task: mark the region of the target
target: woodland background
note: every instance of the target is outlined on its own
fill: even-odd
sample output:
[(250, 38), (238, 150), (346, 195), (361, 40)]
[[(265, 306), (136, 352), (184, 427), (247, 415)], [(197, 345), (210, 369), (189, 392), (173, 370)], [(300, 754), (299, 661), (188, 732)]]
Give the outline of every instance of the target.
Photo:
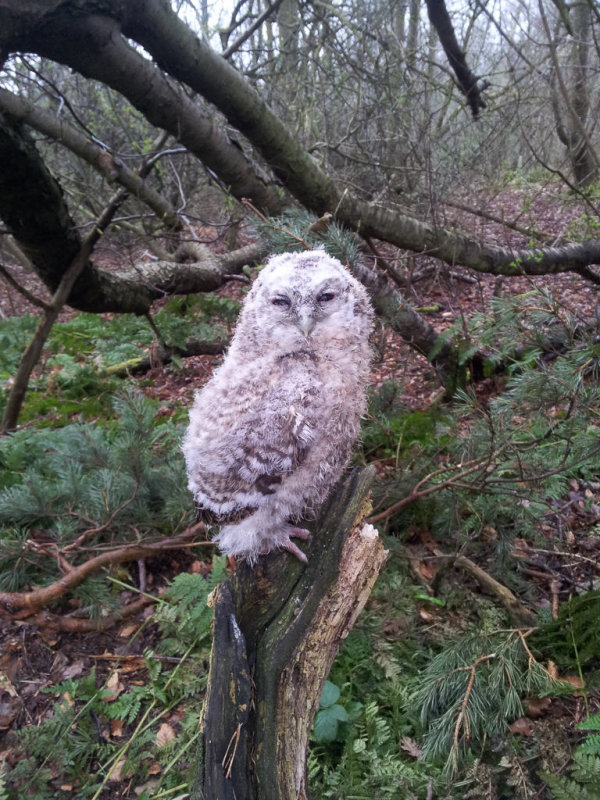
[(194, 522), (179, 445), (192, 395), (219, 362), (248, 284), (268, 252), (321, 246), (348, 264), (371, 291), (378, 313), (370, 406), (355, 460), (378, 468), (371, 515), (391, 554), (367, 607), (334, 663), (315, 722), (308, 769), (313, 798), (599, 798), (600, 794), (598, 567), (600, 548), (600, 300), (599, 133), (600, 7), (595, 0), (472, 0), (467, 3), (361, 0), (240, 0), (234, 5), (146, 0), (0, 0), (0, 550), (0, 798), (180, 798), (191, 790), (210, 643), (209, 592), (234, 566), (216, 554)]

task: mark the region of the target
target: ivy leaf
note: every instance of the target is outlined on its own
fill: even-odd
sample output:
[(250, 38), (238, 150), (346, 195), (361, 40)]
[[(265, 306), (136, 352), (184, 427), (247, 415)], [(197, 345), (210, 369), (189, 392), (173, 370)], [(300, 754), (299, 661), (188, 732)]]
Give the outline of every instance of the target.
[(336, 703), (340, 696), (340, 690), (337, 685), (327, 680), (324, 685), (320, 701), (320, 708), (323, 709), (330, 707)]
[(338, 734), (339, 723), (348, 721), (348, 716), (347, 711), (341, 705), (333, 704), (323, 709), (317, 713), (314, 726), (314, 737), (319, 742), (332, 742), (337, 738)]

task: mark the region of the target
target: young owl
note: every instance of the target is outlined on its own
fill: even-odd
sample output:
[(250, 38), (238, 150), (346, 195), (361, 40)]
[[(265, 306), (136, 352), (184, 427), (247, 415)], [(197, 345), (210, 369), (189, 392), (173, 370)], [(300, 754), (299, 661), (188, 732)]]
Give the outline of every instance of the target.
[(306, 539), (310, 533), (297, 525), (301, 519), (312, 518), (343, 471), (359, 431), (359, 420), (365, 409), (365, 393), (370, 363), (369, 337), (373, 314), (366, 290), (338, 261), (321, 251), (275, 255), (260, 273), (242, 307), (232, 342), (222, 365), (196, 397), (183, 443), (189, 481), (202, 521), (223, 526), (215, 538), (221, 550), (253, 562), (260, 555), (282, 547), (303, 561), (307, 558), (292, 538)]

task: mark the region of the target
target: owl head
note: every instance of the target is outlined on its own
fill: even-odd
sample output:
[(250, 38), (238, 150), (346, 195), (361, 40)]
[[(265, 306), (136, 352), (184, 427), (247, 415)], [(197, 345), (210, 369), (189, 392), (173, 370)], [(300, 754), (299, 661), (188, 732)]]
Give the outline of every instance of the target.
[(370, 333), (372, 312), (366, 290), (339, 262), (321, 250), (300, 253), (289, 253), (273, 256), (259, 275), (245, 301), (236, 331), (236, 338), (254, 346), (265, 344), (287, 353), (299, 350), (311, 350), (321, 346), (340, 344), (355, 336), (362, 340)]

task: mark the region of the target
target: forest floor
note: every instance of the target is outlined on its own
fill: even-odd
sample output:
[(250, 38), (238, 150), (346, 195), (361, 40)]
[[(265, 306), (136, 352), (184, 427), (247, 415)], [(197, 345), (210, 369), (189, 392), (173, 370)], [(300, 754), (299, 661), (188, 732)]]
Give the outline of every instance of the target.
[[(159, 641), (158, 627), (152, 623), (153, 606), (149, 605), (138, 614), (105, 631), (65, 632), (49, 621), (33, 625), (25, 618), (0, 616), (0, 752), (10, 763), (11, 749), (7, 734), (15, 728), (38, 724), (48, 715), (53, 699), (45, 690), (59, 682), (84, 675), (95, 669), (99, 681), (108, 677), (118, 661), (120, 681), (126, 685), (146, 682), (148, 673), (141, 656), (148, 649), (156, 649)], [(452, 270), (426, 255), (405, 258), (405, 271), (413, 274), (409, 299), (437, 330), (444, 330), (456, 321), (490, 309), (490, 299), (499, 291), (518, 295), (540, 286), (552, 293), (571, 314), (589, 318), (595, 311), (598, 289), (577, 275), (569, 273), (533, 279), (525, 277), (502, 280), (457, 268)], [(440, 386), (430, 365), (392, 332), (378, 329), (374, 336), (376, 356), (373, 371), (374, 386), (391, 379), (401, 382), (403, 406), (413, 409), (427, 408), (439, 398)], [(143, 376), (143, 392), (161, 403), (162, 414), (171, 415), (175, 407), (189, 407), (195, 392), (208, 378), (221, 357), (199, 356), (185, 359), (180, 369), (157, 365)], [(521, 224), (526, 225), (535, 220), (536, 229), (559, 242), (583, 212), (575, 205), (567, 209), (541, 192), (524, 203), (519, 192), (504, 192), (485, 204), (497, 217), (515, 219), (519, 208), (526, 206)], [(532, 574), (534, 605), (552, 605), (556, 591), (547, 576), (560, 570), (567, 582), (578, 585), (591, 579), (597, 568), (582, 568), (578, 554), (593, 564), (600, 556), (600, 541), (587, 539), (579, 550), (575, 549), (572, 562), (552, 563), (550, 573)], [(203, 572), (208, 566), (185, 551), (173, 551), (146, 561), (144, 569), (146, 591), (161, 594), (167, 580), (182, 571)], [(528, 244), (523, 236), (493, 222), (456, 210), (447, 210), (452, 221), (489, 242), (515, 246)], [(589, 522), (587, 487), (574, 481), (569, 494), (557, 506), (554, 524), (562, 530), (575, 530)], [(11, 287), (0, 285), (0, 319), (35, 312), (33, 307)], [(554, 704), (553, 710), (539, 711), (570, 721), (582, 717), (582, 698), (577, 697)], [(118, 246), (104, 245), (98, 252), (97, 265), (118, 270), (121, 261)], [(409, 543), (417, 571), (430, 544), (425, 536), (418, 536)], [(489, 378), (476, 389), (483, 396), (491, 396), (501, 389), (501, 383)], [(42, 297), (46, 294), (32, 274), (19, 277), (27, 289)], [(229, 284), (222, 291), (239, 298), (239, 284)], [(125, 787), (114, 783), (110, 797), (125, 796)], [(176, 728), (181, 710), (175, 709), (166, 722)], [(71, 797), (71, 787), (64, 786), (64, 797)], [(73, 314), (67, 308), (60, 319), (67, 319)], [(478, 199), (470, 197), (470, 205), (475, 206)], [(548, 536), (551, 540), (554, 531), (549, 526)], [(124, 590), (122, 600), (129, 599)]]

